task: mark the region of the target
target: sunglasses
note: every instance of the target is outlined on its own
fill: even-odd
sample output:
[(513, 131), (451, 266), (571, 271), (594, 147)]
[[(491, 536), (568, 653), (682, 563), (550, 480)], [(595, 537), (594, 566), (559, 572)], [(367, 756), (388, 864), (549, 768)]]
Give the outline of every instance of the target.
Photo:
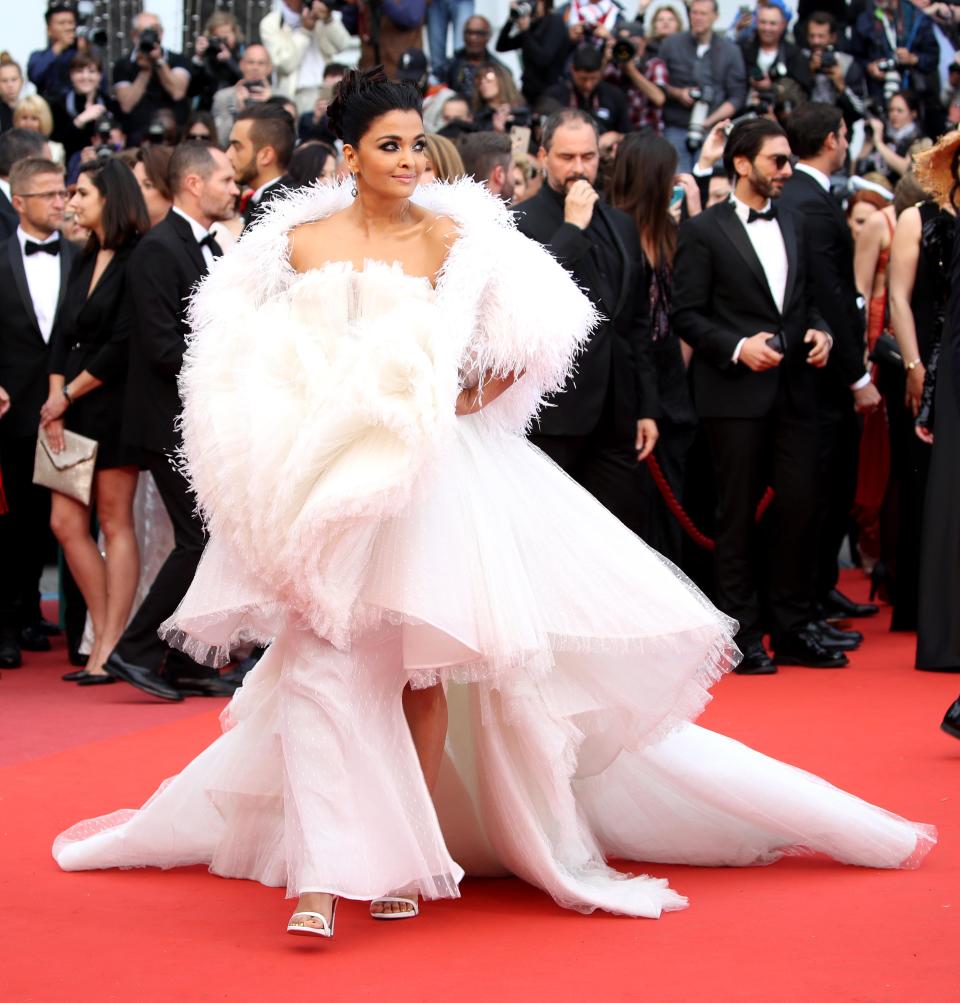
[(783, 170), (786, 165), (790, 162), (791, 158), (789, 155), (781, 154), (768, 154), (766, 155), (773, 163), (778, 171)]

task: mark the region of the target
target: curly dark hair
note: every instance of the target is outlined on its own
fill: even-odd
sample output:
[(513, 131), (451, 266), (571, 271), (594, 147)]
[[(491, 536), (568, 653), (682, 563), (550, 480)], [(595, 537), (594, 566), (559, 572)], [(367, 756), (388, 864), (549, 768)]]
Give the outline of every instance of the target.
[(346, 144), (355, 146), (368, 130), (375, 119), (392, 111), (413, 111), (422, 116), (422, 99), (416, 88), (407, 83), (388, 80), (381, 65), (366, 71), (350, 70), (337, 85), (334, 98), (327, 110), (328, 121), (336, 136)]

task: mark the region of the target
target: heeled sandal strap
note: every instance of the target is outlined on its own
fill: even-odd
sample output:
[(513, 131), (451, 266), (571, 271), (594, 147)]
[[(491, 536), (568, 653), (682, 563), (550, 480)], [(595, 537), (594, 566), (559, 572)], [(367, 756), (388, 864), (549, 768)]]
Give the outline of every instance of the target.
[(323, 925), (323, 929), (330, 930), (330, 922), (324, 914), (312, 911), (299, 911), (291, 915), (288, 924), (288, 928), (293, 927), (309, 929), (314, 930), (318, 928), (307, 923), (301, 922), (296, 922), (299, 917), (307, 917), (319, 920)]
[[(371, 916), (376, 919), (399, 919), (416, 917), (419, 913), (419, 903), (416, 899), (400, 896), (382, 896), (371, 901)], [(406, 905), (410, 908), (400, 912), (394, 912), (388, 913), (380, 911), (374, 911), (373, 906), (390, 903)]]

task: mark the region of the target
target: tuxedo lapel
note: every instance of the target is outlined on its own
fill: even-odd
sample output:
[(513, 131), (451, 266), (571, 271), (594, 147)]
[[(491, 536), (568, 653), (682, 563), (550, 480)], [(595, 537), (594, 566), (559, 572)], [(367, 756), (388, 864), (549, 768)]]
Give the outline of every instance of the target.
[(71, 268), (76, 256), (76, 252), (72, 245), (65, 238), (61, 237), (60, 266), (60, 282), (57, 305), (58, 314), (62, 307), (66, 294)]
[(790, 211), (780, 211), (777, 217), (786, 250), (788, 267), (787, 278), (784, 295), (784, 312), (788, 309), (795, 286), (799, 266), (797, 236), (793, 219)]
[(207, 268), (203, 253), (188, 222), (171, 209), (167, 217), (177, 235), (183, 242), (188, 255), (198, 272), (200, 277), (207, 274)]
[(717, 225), (726, 237), (733, 245), (767, 296), (772, 305), (777, 309), (774, 299), (761, 264), (744, 227), (731, 204), (727, 203), (721, 212), (717, 212)]
[(37, 337), (43, 339), (36, 315), (25, 272), (20, 244), (15, 233), (7, 242), (7, 250), (12, 274), (26, 314)]

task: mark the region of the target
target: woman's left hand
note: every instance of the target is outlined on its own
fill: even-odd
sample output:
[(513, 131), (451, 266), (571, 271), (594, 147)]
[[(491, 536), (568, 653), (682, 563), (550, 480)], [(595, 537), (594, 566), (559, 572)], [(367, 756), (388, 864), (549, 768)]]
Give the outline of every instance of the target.
[(63, 416), (67, 409), (68, 404), (65, 396), (61, 393), (49, 397), (42, 407), (40, 413), (40, 426), (44, 427), (51, 422), (59, 419)]
[(655, 419), (644, 418), (639, 420), (637, 424), (635, 448), (637, 452), (637, 462), (644, 462), (653, 451), (659, 436), (659, 431)]

